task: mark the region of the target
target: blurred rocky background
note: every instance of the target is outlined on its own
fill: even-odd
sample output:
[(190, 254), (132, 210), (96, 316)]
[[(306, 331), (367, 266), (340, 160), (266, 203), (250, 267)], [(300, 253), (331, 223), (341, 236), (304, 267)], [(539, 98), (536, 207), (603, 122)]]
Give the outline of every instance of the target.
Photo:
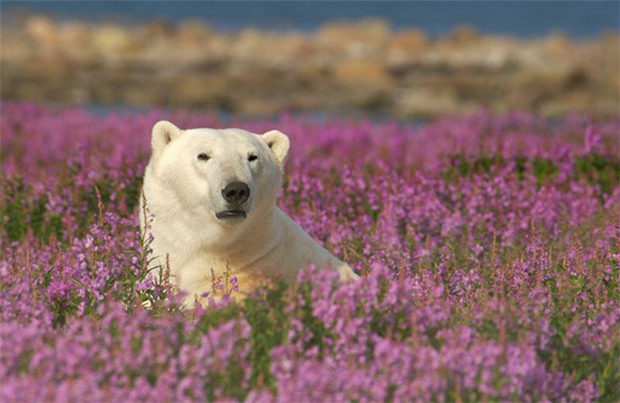
[(462, 114), (485, 107), (498, 112), (514, 109), (529, 110), (553, 117), (580, 111), (597, 115), (617, 115), (620, 108), (620, 42), (617, 31), (591, 38), (575, 40), (558, 33), (535, 38), (518, 38), (477, 33), (475, 28), (463, 26), (433, 38), (418, 28), (393, 29), (384, 19), (368, 19), (345, 23), (327, 23), (310, 32), (290, 30), (280, 32), (264, 29), (216, 30), (203, 21), (151, 22), (136, 24), (58, 20), (42, 14), (29, 14), (2, 24), (0, 62), (1, 96), (3, 100), (24, 100), (70, 104), (113, 104), (213, 109), (249, 116), (271, 116), (282, 111), (352, 111), (375, 112), (401, 118), (423, 118), (446, 114)]

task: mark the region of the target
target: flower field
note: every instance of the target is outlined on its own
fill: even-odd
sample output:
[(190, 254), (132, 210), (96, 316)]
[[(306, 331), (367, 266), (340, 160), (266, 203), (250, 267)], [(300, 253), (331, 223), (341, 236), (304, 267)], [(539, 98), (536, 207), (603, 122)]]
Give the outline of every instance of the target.
[[(2, 179), (0, 199), (0, 402), (261, 402), (598, 401), (619, 401), (620, 395), (620, 119), (595, 122), (581, 115), (554, 121), (516, 112), (496, 117), (484, 112), (465, 117), (445, 118), (416, 127), (395, 123), (318, 120), (283, 115), (276, 121), (222, 122), (212, 116), (188, 112), (93, 115), (83, 110), (3, 103), (0, 123)], [(155, 121), (166, 118), (182, 128), (231, 126), (261, 132), (276, 128), (289, 135), (292, 144), (279, 206), (322, 244), (363, 276), (354, 284), (339, 284), (333, 274), (307, 269), (292, 287), (274, 281), (258, 293), (236, 304), (227, 298), (206, 309), (181, 310), (165, 269), (147, 270), (149, 237), (138, 229), (138, 203), (142, 172), (150, 155), (150, 131)], [(223, 291), (235, 295), (235, 278), (222, 282)]]

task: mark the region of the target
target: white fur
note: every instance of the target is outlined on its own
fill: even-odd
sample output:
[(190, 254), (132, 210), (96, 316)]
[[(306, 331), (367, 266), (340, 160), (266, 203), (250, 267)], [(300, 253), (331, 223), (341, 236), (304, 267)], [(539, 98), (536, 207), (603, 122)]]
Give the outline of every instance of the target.
[[(264, 284), (264, 276), (281, 275), (286, 281), (293, 281), (300, 270), (310, 265), (338, 271), (342, 279), (358, 278), (350, 267), (336, 258), (318, 244), (291, 219), (276, 206), (276, 197), (282, 181), (284, 165), (290, 144), (287, 136), (275, 129), (260, 136), (240, 129), (203, 129), (181, 130), (169, 122), (161, 121), (154, 126), (152, 133), (152, 157), (145, 171), (143, 191), (148, 211), (154, 215), (151, 231), (154, 238), (151, 246), (157, 263), (164, 265), (168, 256), (172, 276), (180, 289), (187, 293), (186, 302), (190, 303), (207, 291), (212, 296), (218, 293), (212, 289), (214, 276), (223, 280), (237, 276), (241, 296)], [(250, 197), (247, 203), (247, 218), (239, 222), (223, 222), (214, 215), (227, 207), (221, 190), (229, 183), (237, 181), (246, 182), (250, 189)], [(197, 155), (204, 153), (210, 157), (208, 161), (198, 160)], [(140, 211), (141, 226), (144, 230), (144, 212)], [(256, 161), (248, 161), (248, 155), (258, 156)]]

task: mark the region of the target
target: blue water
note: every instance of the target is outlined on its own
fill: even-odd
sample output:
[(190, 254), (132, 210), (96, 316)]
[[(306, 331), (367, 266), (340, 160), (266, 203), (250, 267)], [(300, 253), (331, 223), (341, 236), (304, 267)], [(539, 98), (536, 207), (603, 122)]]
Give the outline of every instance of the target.
[(413, 27), (423, 28), (431, 36), (441, 35), (460, 25), (472, 25), (482, 32), (523, 37), (536, 37), (555, 32), (562, 32), (576, 38), (587, 38), (611, 31), (620, 32), (620, 2), (616, 1), (443, 1), (439, 2), (345, 1), (336, 2), (298, 1), (283, 2), (279, 1), (262, 2), (256, 1), (233, 2), (161, 1), (1, 1), (0, 6), (3, 19), (17, 11), (24, 10), (50, 13), (59, 19), (83, 19), (95, 21), (118, 21), (129, 24), (155, 19), (176, 22), (188, 19), (201, 19), (217, 29), (226, 30), (236, 30), (247, 27), (277, 30), (299, 30), (312, 31), (325, 22), (355, 20), (371, 17), (380, 17), (389, 21), (394, 29)]

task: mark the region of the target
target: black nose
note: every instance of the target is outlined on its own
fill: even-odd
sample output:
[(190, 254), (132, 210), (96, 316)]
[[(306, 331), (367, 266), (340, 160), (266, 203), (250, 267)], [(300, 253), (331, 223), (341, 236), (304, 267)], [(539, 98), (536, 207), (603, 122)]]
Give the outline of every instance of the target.
[(227, 202), (234, 204), (242, 204), (248, 200), (250, 195), (250, 190), (247, 184), (240, 182), (234, 182), (228, 184), (222, 191), (222, 195)]

